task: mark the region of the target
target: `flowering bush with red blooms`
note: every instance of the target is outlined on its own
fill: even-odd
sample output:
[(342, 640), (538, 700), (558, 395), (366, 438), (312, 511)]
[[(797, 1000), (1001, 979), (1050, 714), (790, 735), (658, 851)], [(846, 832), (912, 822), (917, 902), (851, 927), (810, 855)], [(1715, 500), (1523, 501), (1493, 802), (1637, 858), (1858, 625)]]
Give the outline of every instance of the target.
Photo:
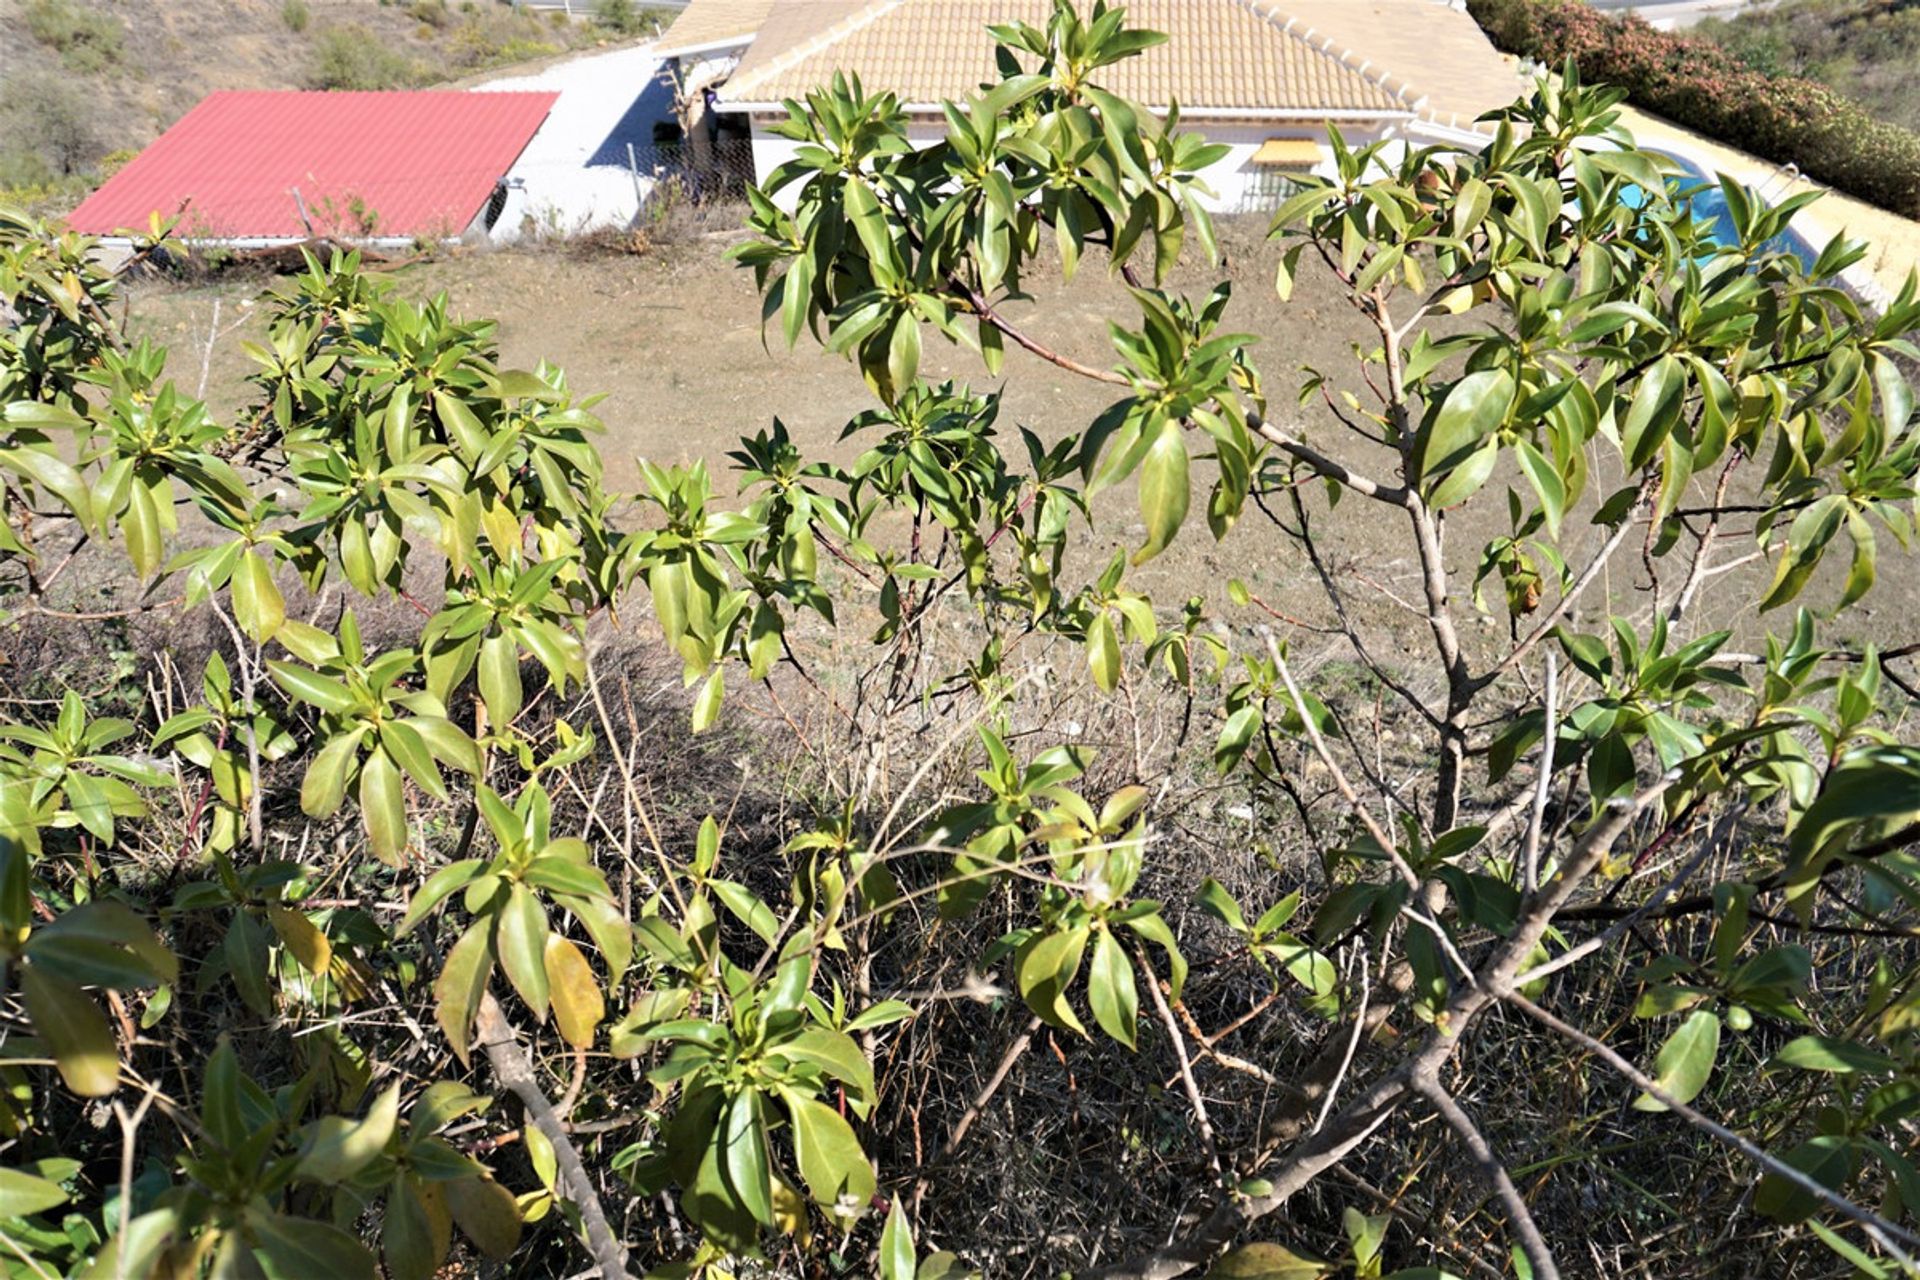
[(1807, 175), (1907, 217), (1920, 216), (1920, 133), (1877, 119), (1855, 103), (1815, 80), (1764, 75), (1708, 39), (1657, 31), (1637, 16), (1611, 17), (1577, 0), (1469, 0), (1470, 10), (1499, 48), (1554, 65), (1572, 58), (1584, 79), (1624, 86), (1635, 103), (1727, 143), (1780, 162), (1796, 164)]

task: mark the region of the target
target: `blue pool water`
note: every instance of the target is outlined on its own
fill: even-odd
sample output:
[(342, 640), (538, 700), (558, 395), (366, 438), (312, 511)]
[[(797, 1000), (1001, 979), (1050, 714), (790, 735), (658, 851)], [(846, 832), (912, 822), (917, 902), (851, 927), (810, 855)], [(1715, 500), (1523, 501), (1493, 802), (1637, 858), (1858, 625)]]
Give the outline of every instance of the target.
[[(1710, 238), (1718, 245), (1738, 245), (1738, 234), (1718, 182), (1693, 163), (1681, 157), (1662, 152), (1662, 156), (1675, 164), (1683, 172), (1669, 180), (1669, 188), (1676, 196), (1692, 191), (1687, 198), (1696, 220), (1710, 225)], [(1810, 270), (1818, 258), (1818, 250), (1801, 234), (1790, 229), (1765, 245), (1766, 249), (1791, 252)], [(1622, 195), (1631, 203), (1636, 203), (1641, 194), (1638, 189), (1629, 187)]]

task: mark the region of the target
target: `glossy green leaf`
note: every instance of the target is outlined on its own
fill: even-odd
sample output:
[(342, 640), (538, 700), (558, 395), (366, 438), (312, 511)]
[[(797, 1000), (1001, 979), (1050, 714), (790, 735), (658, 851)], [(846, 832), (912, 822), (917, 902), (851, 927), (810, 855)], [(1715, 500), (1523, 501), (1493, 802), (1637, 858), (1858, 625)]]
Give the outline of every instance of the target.
[(270, 1280), (311, 1280), (312, 1276), (323, 1275), (341, 1280), (377, 1280), (378, 1268), (374, 1256), (354, 1236), (328, 1223), (249, 1208), (245, 1218), (257, 1246), (256, 1256)]
[(231, 595), (235, 621), (254, 640), (264, 642), (274, 636), (285, 622), (285, 600), (274, 581), (270, 566), (260, 554), (250, 549), (239, 557), (231, 582)]
[[(1690, 1103), (1704, 1088), (1712, 1072), (1721, 1037), (1721, 1023), (1718, 1015), (1708, 1010), (1695, 1010), (1668, 1039), (1657, 1055), (1652, 1074), (1655, 1083), (1678, 1103)], [(1655, 1112), (1668, 1110), (1668, 1104), (1644, 1092), (1633, 1103), (1635, 1110)]]
[(1088, 996), (1090, 1006), (1097, 1022), (1112, 1038), (1131, 1049), (1137, 1047), (1137, 1023), (1138, 995), (1133, 968), (1123, 949), (1110, 932), (1104, 929), (1097, 932), (1088, 973)]
[(879, 1250), (879, 1280), (916, 1280), (917, 1258), (912, 1232), (902, 1211), (901, 1197), (895, 1197), (890, 1203), (887, 1218), (881, 1234)]
[(833, 1109), (821, 1102), (789, 1094), (785, 1100), (792, 1123), (791, 1131), (799, 1170), (816, 1202), (829, 1206), (844, 1205), (849, 1211), (842, 1216), (851, 1217), (863, 1213), (877, 1188), (873, 1171), (850, 1125)]
[(384, 750), (375, 749), (360, 763), (359, 798), (371, 850), (381, 861), (393, 866), (400, 865), (408, 843), (408, 826), (405, 799), (405, 784), (400, 770)]
[(510, 888), (506, 904), (498, 912), (495, 940), (499, 962), (508, 979), (538, 1020), (544, 1022), (549, 1002), (550, 988), (545, 962), (548, 920), (536, 896), (523, 884), (516, 883)]
[(26, 1216), (54, 1208), (68, 1201), (69, 1196), (57, 1183), (19, 1170), (0, 1167), (0, 1219)]
[(492, 724), (501, 727), (511, 724), (520, 712), (523, 700), (523, 688), (520, 673), (519, 647), (513, 638), (503, 633), (494, 633), (481, 643), (477, 668), (480, 691)]
[(1818, 1035), (1804, 1035), (1787, 1043), (1776, 1052), (1772, 1061), (1776, 1064), (1806, 1070), (1837, 1074), (1861, 1072), (1877, 1074), (1895, 1070), (1899, 1062), (1890, 1055), (1857, 1042)]
[(1639, 471), (1654, 458), (1679, 419), (1688, 381), (1686, 365), (1674, 355), (1663, 355), (1641, 376), (1620, 431), (1620, 443), (1630, 471)]
[[(1467, 463), (1503, 423), (1514, 399), (1514, 378), (1506, 369), (1496, 369), (1467, 374), (1449, 389), (1426, 436), (1422, 452), (1421, 473), (1423, 480), (1441, 476)], [(1448, 505), (1437, 500), (1435, 505)]]
[(364, 1117), (356, 1121), (337, 1116), (326, 1116), (309, 1126), (302, 1145), (296, 1169), (298, 1176), (333, 1185), (350, 1179), (384, 1151), (397, 1123), (400, 1086), (396, 1084), (388, 1088), (377, 1098)]
[[(1782, 1155), (1782, 1161), (1828, 1189), (1838, 1191), (1854, 1173), (1856, 1154), (1853, 1145), (1845, 1135), (1820, 1133)], [(1819, 1208), (1820, 1202), (1816, 1196), (1785, 1177), (1769, 1172), (1761, 1178), (1753, 1198), (1754, 1210), (1778, 1221), (1791, 1223), (1804, 1220)]]
[(329, 739), (309, 764), (303, 779), (300, 798), (302, 811), (310, 817), (325, 818), (337, 812), (344, 799), (349, 775), (357, 760), (357, 749), (365, 734), (364, 730), (357, 729)]
[(740, 1201), (762, 1225), (772, 1226), (774, 1222), (771, 1175), (765, 1128), (760, 1120), (757, 1094), (751, 1090), (743, 1090), (732, 1098), (725, 1111), (721, 1132), (723, 1147), (723, 1167), (728, 1181)]
[(435, 984), (436, 1018), (454, 1051), (463, 1063), (467, 1061), (472, 1024), (494, 966), (491, 940), (492, 920), (483, 918), (473, 921), (448, 952)]
[(295, 664), (269, 659), (266, 664), (272, 680), (292, 697), (336, 715), (348, 715), (355, 711), (359, 703), (352, 691), (342, 682)]
[(1164, 549), (1178, 532), (1187, 515), (1190, 501), (1188, 454), (1180, 424), (1169, 417), (1160, 423), (1153, 441), (1141, 463), (1139, 486), (1140, 508), (1147, 532), (1146, 543), (1132, 556), (1135, 564), (1144, 563)]

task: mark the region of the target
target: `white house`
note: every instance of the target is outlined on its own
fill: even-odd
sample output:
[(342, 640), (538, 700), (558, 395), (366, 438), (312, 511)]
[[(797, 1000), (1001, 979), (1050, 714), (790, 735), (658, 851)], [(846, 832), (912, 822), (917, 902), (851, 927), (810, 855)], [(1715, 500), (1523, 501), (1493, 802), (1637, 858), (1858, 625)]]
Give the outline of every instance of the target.
[[(1494, 49), (1459, 0), (1127, 0), (1129, 23), (1169, 34), (1170, 41), (1104, 71), (1105, 86), (1160, 112), (1177, 101), (1184, 122), (1233, 149), (1204, 175), (1221, 210), (1269, 207), (1290, 189), (1289, 174), (1326, 168), (1325, 133), (1332, 124), (1351, 145), (1381, 139), (1478, 145), (1491, 130), (1476, 117), (1515, 98), (1525, 87), (1515, 64)], [(694, 0), (661, 41), (662, 54), (679, 58), (684, 86), (714, 113), (710, 133), (751, 137), (754, 170), (763, 180), (796, 146), (767, 127), (786, 117), (780, 103), (827, 82), (836, 71), (855, 72), (869, 89), (891, 89), (903, 98), (915, 141), (934, 141), (946, 130), (939, 105), (998, 78), (987, 23), (1017, 20), (1045, 24), (1052, 0)]]

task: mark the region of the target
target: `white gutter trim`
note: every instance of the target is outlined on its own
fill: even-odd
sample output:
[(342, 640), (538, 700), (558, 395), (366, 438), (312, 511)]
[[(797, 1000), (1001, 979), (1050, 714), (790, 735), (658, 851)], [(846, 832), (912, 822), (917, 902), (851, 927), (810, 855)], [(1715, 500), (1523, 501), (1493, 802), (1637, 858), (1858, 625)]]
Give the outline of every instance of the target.
[(1306, 120), (1314, 121), (1331, 120), (1380, 121), (1412, 118), (1412, 113), (1405, 110), (1387, 109), (1337, 109), (1221, 108), (1189, 107), (1184, 105), (1180, 107), (1181, 118), (1213, 119)]
[(1427, 117), (1412, 120), (1406, 127), (1406, 133), (1427, 136), (1444, 142), (1461, 143), (1482, 147), (1492, 141), (1494, 134), (1473, 129), (1464, 125), (1449, 125)]

